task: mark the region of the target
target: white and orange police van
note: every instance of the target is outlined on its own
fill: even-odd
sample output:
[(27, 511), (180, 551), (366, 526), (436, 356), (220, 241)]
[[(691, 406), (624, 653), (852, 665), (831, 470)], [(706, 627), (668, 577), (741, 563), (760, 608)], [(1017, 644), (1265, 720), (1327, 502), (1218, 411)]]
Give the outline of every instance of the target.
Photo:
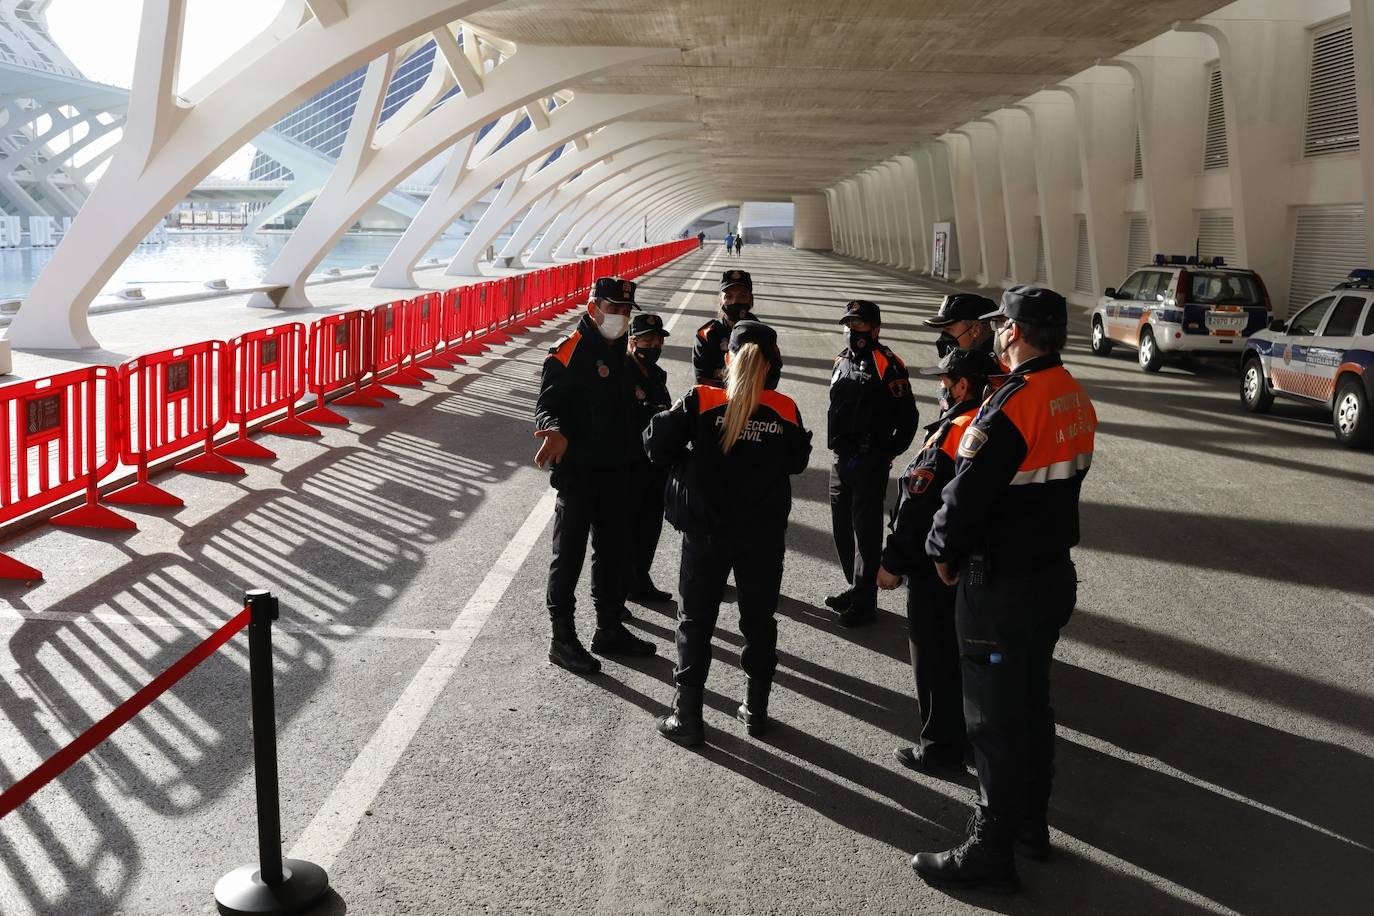
[(1330, 408), (1337, 442), (1348, 447), (1368, 447), (1374, 440), (1374, 319), (1374, 270), (1354, 270), (1347, 279), (1297, 312), (1291, 319), (1274, 321), (1269, 328), (1247, 339), (1242, 367), (1241, 400), (1246, 409), (1257, 414), (1268, 411), (1276, 395)]
[(1156, 255), (1153, 264), (1134, 271), (1119, 288), (1107, 288), (1091, 316), (1091, 347), (1094, 353), (1105, 356), (1118, 344), (1136, 348), (1140, 366), (1146, 371), (1155, 372), (1171, 354), (1233, 353), (1239, 356), (1248, 336), (1265, 328), (1269, 321), (1269, 297), (1260, 276), (1252, 270), (1228, 267), (1223, 259)]

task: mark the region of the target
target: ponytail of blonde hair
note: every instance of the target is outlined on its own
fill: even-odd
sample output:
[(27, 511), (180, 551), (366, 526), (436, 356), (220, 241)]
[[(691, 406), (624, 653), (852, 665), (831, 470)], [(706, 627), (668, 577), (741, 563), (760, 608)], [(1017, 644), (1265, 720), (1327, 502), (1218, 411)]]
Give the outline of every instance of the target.
[(728, 454), (737, 442), (747, 423), (759, 405), (760, 397), (770, 365), (764, 353), (756, 343), (746, 343), (731, 355), (726, 374), (726, 385), (728, 398), (720, 444), (723, 452)]

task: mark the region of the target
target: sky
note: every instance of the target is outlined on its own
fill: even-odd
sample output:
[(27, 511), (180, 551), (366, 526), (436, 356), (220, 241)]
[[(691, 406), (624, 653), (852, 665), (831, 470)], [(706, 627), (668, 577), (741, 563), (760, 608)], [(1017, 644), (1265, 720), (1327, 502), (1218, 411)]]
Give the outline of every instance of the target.
[[(47, 15), (52, 36), (60, 48), (89, 79), (127, 88), (131, 84), (142, 4), (141, 0), (53, 0)], [(267, 26), (282, 5), (283, 0), (188, 0), (178, 87), (188, 87)], [(252, 147), (246, 147), (213, 172), (217, 175), (246, 177), (252, 156)]]

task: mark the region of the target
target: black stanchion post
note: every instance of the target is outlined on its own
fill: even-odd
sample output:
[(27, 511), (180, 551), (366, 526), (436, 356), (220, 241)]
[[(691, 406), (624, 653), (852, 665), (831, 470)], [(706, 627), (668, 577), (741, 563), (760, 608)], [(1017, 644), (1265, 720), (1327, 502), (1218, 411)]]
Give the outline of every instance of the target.
[(249, 627), (249, 653), (259, 853), (259, 864), (240, 867), (218, 880), (213, 893), (219, 913), (231, 916), (242, 914), (294, 914), (318, 902), (330, 889), (325, 869), (308, 861), (282, 858), (275, 719), (274, 682), (270, 627), (279, 614), (278, 600), (265, 590), (252, 590), (245, 594), (245, 603), (251, 613)]

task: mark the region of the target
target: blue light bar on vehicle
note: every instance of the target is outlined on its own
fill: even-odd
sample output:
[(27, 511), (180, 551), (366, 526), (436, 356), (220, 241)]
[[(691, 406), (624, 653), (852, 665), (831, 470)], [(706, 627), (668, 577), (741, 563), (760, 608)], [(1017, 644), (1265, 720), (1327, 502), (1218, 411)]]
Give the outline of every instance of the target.
[(1374, 280), (1374, 269), (1365, 268), (1351, 270), (1348, 277), (1349, 281)]
[(1180, 254), (1170, 255), (1155, 253), (1153, 262), (1155, 266), (1178, 265), (1187, 265), (1197, 263), (1197, 259), (1193, 256), (1179, 255)]

